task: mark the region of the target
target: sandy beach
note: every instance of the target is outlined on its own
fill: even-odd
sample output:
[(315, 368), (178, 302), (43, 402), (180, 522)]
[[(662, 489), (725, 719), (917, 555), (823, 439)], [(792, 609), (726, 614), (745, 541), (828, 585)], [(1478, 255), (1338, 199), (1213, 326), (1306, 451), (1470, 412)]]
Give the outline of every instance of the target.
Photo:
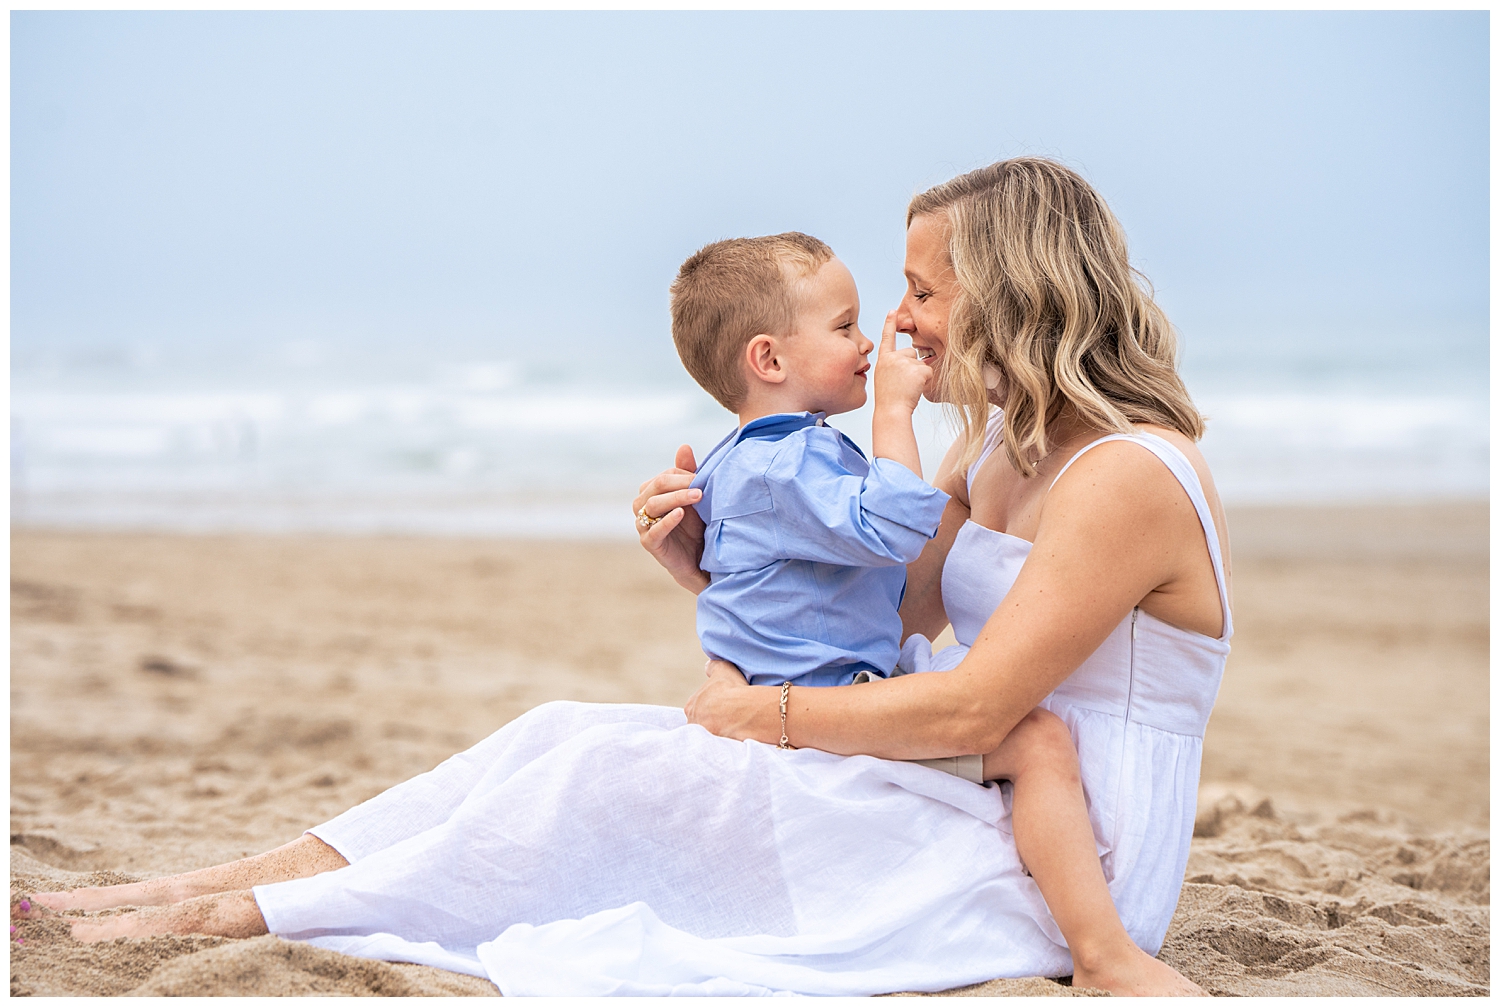
[[(702, 677), (692, 601), (633, 544), (400, 538), (203, 537), (23, 530), (12, 534), (12, 902), (32, 891), (138, 879), (200, 867), (264, 850), (466, 747), (535, 705), (553, 699), (681, 704)], [(1231, 509), (1237, 637), (1206, 742), (1197, 830), (1182, 899), (1161, 956), (1213, 994), (1486, 995), (1489, 987), (1488, 505)], [(22, 922), (11, 956), (12, 995), (496, 995), (490, 983), (429, 968), (365, 961), (275, 939), (165, 938), (80, 946), (58, 920)], [(965, 994), (1080, 993), (1040, 979), (971, 986)]]

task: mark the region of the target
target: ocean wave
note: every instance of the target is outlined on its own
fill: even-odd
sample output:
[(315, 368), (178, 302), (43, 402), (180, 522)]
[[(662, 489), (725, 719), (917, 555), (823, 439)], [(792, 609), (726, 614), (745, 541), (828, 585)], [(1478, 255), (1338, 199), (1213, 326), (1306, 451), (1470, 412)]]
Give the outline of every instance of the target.
[(1488, 439), (1488, 398), (1461, 396), (1369, 394), (1346, 393), (1213, 395), (1200, 399), (1199, 406), (1210, 418), (1209, 428), (1234, 438), (1269, 438), (1279, 443), (1317, 446), (1321, 449), (1424, 446), (1436, 439), (1457, 436), (1467, 441)]
[[(295, 391), (19, 392), (12, 399), (13, 518), (18, 522), (146, 527), (408, 531), (416, 533), (560, 534), (559, 525), (612, 534), (630, 534), (626, 505), (642, 480), (665, 466), (683, 440), (703, 452), (732, 427), (734, 419), (697, 391), (525, 386), (500, 369), (478, 370), (432, 384)], [(1340, 392), (1239, 391), (1199, 397), (1209, 421), (1203, 449), (1226, 502), (1482, 497), (1488, 494), (1489, 409), (1487, 396)], [(924, 407), (916, 423), (929, 473), (954, 433), (934, 407)], [(833, 421), (858, 441), (868, 444), (869, 408)], [(515, 502), (546, 498), (545, 507)]]

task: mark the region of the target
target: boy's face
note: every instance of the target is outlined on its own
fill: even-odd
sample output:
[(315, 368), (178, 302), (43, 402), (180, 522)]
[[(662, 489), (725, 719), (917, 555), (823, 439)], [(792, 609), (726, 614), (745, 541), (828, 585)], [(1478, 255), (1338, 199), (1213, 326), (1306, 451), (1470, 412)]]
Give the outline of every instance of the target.
[(793, 333), (784, 342), (778, 355), (788, 370), (787, 383), (807, 411), (837, 414), (860, 408), (866, 401), (869, 364), (868, 355), (875, 347), (858, 328), (859, 297), (852, 275), (842, 262), (835, 257), (824, 264), (816, 274), (798, 283), (798, 311)]

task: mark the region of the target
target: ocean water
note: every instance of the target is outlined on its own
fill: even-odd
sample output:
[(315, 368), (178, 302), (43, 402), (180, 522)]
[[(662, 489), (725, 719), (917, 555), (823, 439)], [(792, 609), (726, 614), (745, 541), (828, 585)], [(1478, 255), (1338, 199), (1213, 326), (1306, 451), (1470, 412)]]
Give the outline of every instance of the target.
[[(678, 443), (690, 443), (701, 457), (735, 421), (673, 365), (627, 371), (599, 366), (580, 376), (560, 367), (444, 350), (440, 360), (380, 360), (293, 343), (258, 361), (149, 350), (15, 352), (12, 371), (11, 432), (12, 521), (17, 526), (128, 528), (200, 532), (229, 531), (618, 537), (633, 535), (629, 505), (640, 482), (668, 464)], [(1226, 503), (1302, 503), (1486, 498), (1489, 484), (1488, 348), (1481, 335), (1423, 336), (1414, 354), (1411, 334), (1336, 337), (1325, 334), (1237, 340), (1228, 336), (1187, 347), (1183, 373), (1209, 424), (1203, 447)], [(955, 432), (943, 409), (923, 404), (916, 422), (929, 476)], [(869, 447), (869, 408), (831, 421)]]

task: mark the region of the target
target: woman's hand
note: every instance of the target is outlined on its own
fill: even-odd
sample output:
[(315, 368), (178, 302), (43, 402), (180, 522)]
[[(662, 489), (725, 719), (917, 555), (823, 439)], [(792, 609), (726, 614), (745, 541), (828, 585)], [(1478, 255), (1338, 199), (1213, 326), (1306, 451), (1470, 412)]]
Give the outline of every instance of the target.
[(766, 687), (751, 687), (735, 664), (712, 659), (705, 670), (709, 680), (684, 704), (688, 722), (702, 726), (713, 734), (737, 740), (755, 740), (776, 744), (780, 737), (779, 708), (777, 690)]
[[(697, 467), (691, 447), (683, 444), (676, 453), (676, 465), (644, 483), (632, 505), (641, 544), (663, 568), (667, 570), (679, 584), (696, 595), (709, 585), (709, 578), (700, 568), (704, 539), (705, 525), (692, 505), (702, 498), (701, 490), (689, 488)], [(639, 516), (643, 511), (649, 517), (661, 519), (643, 528)]]

